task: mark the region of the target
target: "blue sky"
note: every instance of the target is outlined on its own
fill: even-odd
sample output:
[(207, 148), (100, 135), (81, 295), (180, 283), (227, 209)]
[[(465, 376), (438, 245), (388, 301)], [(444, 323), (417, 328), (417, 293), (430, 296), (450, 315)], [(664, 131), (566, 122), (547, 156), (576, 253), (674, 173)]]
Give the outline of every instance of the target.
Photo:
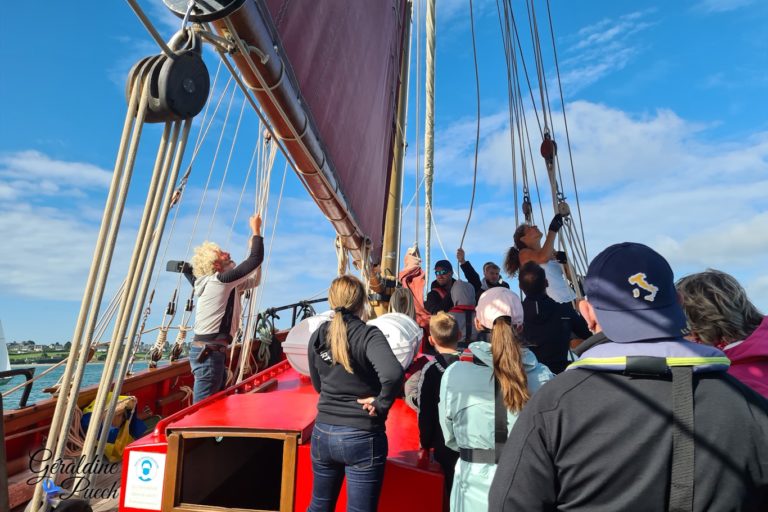
[[(763, 312), (768, 308), (768, 102), (765, 98), (768, 87), (768, 4), (757, 0), (702, 0), (675, 2), (552, 1), (552, 12), (589, 256), (612, 243), (628, 240), (648, 243), (666, 256), (679, 276), (711, 266), (736, 274)], [(47, 9), (39, 3), (17, 2), (6, 8), (0, 32), (0, 55), (5, 66), (0, 83), (0, 235), (6, 256), (0, 279), (0, 317), (8, 340), (66, 341), (71, 337), (125, 114), (124, 87), (126, 73), (135, 61), (158, 50), (125, 2), (83, 1), (74, 9)], [(468, 214), (474, 149), (475, 87), (467, 1), (438, 0), (435, 221), (446, 252), (453, 258)], [(470, 261), (500, 260), (514, 230), (505, 71), (495, 0), (475, 0), (481, 96), (481, 133), (477, 198), (465, 246)], [(262, 299), (263, 306), (283, 304), (322, 293), (336, 272), (332, 229), (289, 170)], [(212, 238), (244, 253), (248, 204), (252, 204), (252, 184), (237, 218), (235, 213), (257, 126), (253, 112), (246, 111), (216, 217), (211, 225)], [(145, 185), (158, 133), (154, 126), (146, 132), (107, 296), (114, 292), (127, 263), (144, 196), (136, 191)], [(173, 234), (169, 237), (167, 259), (182, 259), (212, 159), (200, 156)], [(414, 194), (416, 76), (412, 80), (405, 198)], [(172, 275), (160, 273), (150, 325), (156, 324), (176, 282)], [(167, 38), (180, 23), (165, 12), (160, 1), (141, 4)], [(212, 211), (225, 156), (220, 156), (203, 211)], [(404, 246), (414, 242), (415, 212), (412, 206), (404, 216)], [(275, 210), (284, 165), (279, 158), (273, 172), (271, 211)], [(208, 233), (207, 219), (190, 241), (197, 243)], [(237, 119), (243, 99), (235, 95), (230, 116)], [(433, 261), (443, 255), (434, 234)], [(224, 137), (225, 154), (234, 135), (231, 127)], [(547, 53), (547, 77), (554, 78), (551, 55)], [(268, 218), (266, 233), (270, 238), (274, 219)], [(556, 111), (555, 134), (563, 129)], [(217, 61), (209, 58), (209, 68), (214, 74)], [(573, 187), (565, 191), (573, 204)]]

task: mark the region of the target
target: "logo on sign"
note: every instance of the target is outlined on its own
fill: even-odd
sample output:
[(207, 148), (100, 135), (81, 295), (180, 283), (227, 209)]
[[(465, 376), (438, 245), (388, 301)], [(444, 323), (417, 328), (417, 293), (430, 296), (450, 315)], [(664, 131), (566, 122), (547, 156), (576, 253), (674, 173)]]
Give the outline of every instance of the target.
[(147, 457), (142, 457), (136, 462), (135, 467), (137, 471), (138, 479), (143, 482), (151, 482), (157, 475), (158, 469), (159, 467), (157, 463), (153, 458)]

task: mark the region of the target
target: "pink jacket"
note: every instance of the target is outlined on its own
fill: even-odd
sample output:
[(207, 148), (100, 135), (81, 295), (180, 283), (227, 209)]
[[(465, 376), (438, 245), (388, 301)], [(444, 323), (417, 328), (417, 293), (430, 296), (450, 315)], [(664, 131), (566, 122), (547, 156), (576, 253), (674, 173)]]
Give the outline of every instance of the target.
[(768, 316), (766, 316), (758, 328), (742, 342), (730, 348), (726, 347), (724, 351), (731, 361), (731, 366), (727, 372), (768, 399)]

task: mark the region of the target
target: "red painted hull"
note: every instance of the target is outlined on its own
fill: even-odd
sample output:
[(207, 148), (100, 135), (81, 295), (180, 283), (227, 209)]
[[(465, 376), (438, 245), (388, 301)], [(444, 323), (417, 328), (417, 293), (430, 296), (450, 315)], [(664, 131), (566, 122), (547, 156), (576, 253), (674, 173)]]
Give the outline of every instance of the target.
[[(23, 409), (5, 410), (3, 414), (6, 455), (6, 466), (8, 470), (11, 508), (24, 503), (30, 499), (34, 488), (26, 483), (30, 459), (30, 455), (44, 446), (44, 437), (48, 432), (56, 405), (56, 398), (48, 398)], [(146, 370), (129, 377), (124, 382), (122, 393), (136, 396), (140, 415), (144, 412), (165, 417), (181, 410), (188, 405), (181, 400), (185, 394), (179, 389), (183, 386), (192, 386), (193, 381), (187, 360), (182, 360), (175, 363), (152, 370)], [(82, 390), (78, 398), (78, 406), (82, 408), (89, 404), (96, 396), (97, 386), (92, 386)]]

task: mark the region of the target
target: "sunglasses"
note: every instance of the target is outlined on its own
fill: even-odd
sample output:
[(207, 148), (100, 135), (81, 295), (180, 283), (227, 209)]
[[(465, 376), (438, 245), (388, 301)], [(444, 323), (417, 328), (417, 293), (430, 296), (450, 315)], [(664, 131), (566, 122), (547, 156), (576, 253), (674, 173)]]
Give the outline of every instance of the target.
[(436, 276), (440, 276), (444, 275), (449, 274), (449, 271), (445, 270), (436, 270), (435, 273)]

